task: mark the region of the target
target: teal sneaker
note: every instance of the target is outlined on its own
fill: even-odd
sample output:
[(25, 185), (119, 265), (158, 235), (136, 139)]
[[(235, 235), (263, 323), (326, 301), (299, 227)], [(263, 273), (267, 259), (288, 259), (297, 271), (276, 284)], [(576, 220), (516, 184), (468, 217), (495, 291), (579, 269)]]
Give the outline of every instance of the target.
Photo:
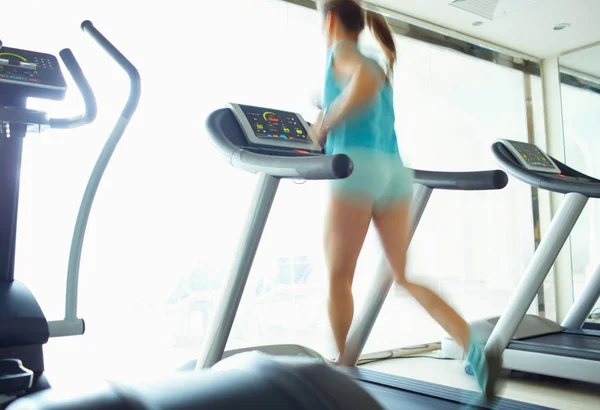
[(480, 389), (487, 400), (494, 398), (496, 394), (496, 383), (499, 377), (500, 371), (500, 361), (498, 355), (491, 353), (486, 353), (482, 344), (472, 341), (467, 358), (471, 371), (475, 378)]

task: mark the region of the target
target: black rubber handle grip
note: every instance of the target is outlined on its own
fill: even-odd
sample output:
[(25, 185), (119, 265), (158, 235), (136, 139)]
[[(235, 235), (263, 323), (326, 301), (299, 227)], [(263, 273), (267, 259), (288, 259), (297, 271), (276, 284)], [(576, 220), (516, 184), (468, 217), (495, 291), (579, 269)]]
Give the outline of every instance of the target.
[(257, 154), (247, 151), (241, 151), (232, 156), (232, 165), (236, 166), (249, 172), (260, 173), (265, 173), (276, 177), (285, 178), (300, 178), (308, 180), (321, 180), (344, 179), (351, 175), (353, 168), (353, 162), (346, 154), (330, 155), (325, 155), (301, 157), (275, 156)]
[(79, 127), (90, 123), (94, 121), (97, 115), (97, 105), (95, 96), (91, 87), (80, 66), (71, 50), (67, 48), (62, 50), (59, 54), (64, 63), (75, 82), (83, 98), (85, 106), (85, 110), (84, 114), (75, 117), (62, 119), (50, 119), (49, 123), (52, 128), (59, 128), (63, 129)]
[(497, 190), (502, 189), (508, 184), (508, 178), (506, 173), (500, 170), (465, 172), (443, 172), (414, 170), (414, 179), (415, 182), (433, 189), (472, 191), (485, 190)]

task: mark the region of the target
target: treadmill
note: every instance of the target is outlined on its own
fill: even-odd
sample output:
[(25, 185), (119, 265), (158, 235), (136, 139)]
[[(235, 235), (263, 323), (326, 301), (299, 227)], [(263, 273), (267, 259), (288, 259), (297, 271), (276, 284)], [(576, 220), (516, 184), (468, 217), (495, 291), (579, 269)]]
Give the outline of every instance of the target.
[(600, 263), (581, 293), (560, 325), (540, 316), (525, 314), (533, 301), (589, 199), (600, 197), (600, 181), (575, 170), (548, 155), (532, 144), (508, 140), (498, 140), (491, 148), (501, 167), (512, 176), (534, 187), (566, 195), (549, 228), (536, 250), (512, 298), (501, 316), (472, 323), (474, 330), (483, 340), (487, 340), (486, 349), (502, 353), (503, 367), (507, 369), (592, 383), (600, 383), (600, 330), (584, 325), (600, 295)]
[[(225, 161), (234, 167), (260, 175), (236, 257), (233, 261), (231, 275), (226, 283), (200, 358), (186, 364), (182, 369), (187, 371), (211, 368), (222, 360), (240, 354), (256, 351), (275, 356), (305, 356), (324, 362), (323, 356), (311, 349), (296, 345), (259, 346), (225, 352), (226, 345), (276, 192), (281, 178), (312, 180), (340, 179), (348, 177), (353, 171), (353, 162), (346, 154), (324, 155), (320, 146), (311, 138), (308, 123), (297, 113), (239, 104), (230, 104), (225, 108), (216, 110), (207, 118), (206, 125), (211, 140)], [(352, 377), (387, 409), (407, 408), (414, 409), (453, 409), (468, 405), (474, 408), (518, 409), (538, 409), (543, 407), (502, 398), (486, 403), (479, 391), (468, 391), (352, 367), (354, 363), (350, 366), (337, 368)], [(508, 180), (507, 175), (499, 170), (475, 172), (435, 172), (414, 170), (416, 189), (413, 197), (410, 235), (414, 234), (433, 189), (460, 190), (491, 190), (504, 188)], [(393, 282), (387, 262), (382, 260), (369, 307), (360, 319), (353, 351), (358, 357)]]

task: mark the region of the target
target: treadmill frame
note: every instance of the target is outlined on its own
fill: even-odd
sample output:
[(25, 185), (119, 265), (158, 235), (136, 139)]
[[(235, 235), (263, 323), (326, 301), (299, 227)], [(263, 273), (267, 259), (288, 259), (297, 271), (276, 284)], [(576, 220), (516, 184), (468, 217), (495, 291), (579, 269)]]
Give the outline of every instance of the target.
[(503, 367), (507, 369), (537, 374), (554, 377), (558, 377), (583, 382), (600, 384), (600, 371), (599, 373), (600, 362), (583, 359), (544, 353), (513, 349), (510, 347), (503, 352)]
[[(539, 289), (542, 285), (589, 199), (587, 196), (577, 193), (570, 193), (565, 196), (564, 201), (552, 221), (548, 232), (542, 240), (510, 302), (500, 317), (489, 338), (485, 350), (502, 354), (504, 368), (531, 373), (564, 378), (585, 382), (600, 383), (600, 361), (593, 359), (584, 359), (560, 354), (560, 347), (547, 352), (535, 352), (518, 348), (520, 343), (528, 343), (524, 340), (512, 341)], [(563, 322), (563, 327), (585, 321), (581, 316), (586, 316), (585, 309), (596, 301), (600, 291), (600, 264), (593, 278), (588, 283), (584, 291)], [(590, 336), (600, 336), (600, 332), (589, 332)]]

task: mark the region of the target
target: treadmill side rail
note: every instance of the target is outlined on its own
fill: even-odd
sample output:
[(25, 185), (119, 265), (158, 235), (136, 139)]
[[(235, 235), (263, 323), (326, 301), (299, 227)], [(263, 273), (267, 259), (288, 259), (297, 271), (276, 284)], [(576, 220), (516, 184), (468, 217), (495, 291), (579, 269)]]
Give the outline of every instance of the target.
[(522, 350), (506, 349), (503, 354), (503, 368), (555, 377), (559, 377), (583, 382), (600, 384), (600, 362), (591, 360), (568, 357)]

